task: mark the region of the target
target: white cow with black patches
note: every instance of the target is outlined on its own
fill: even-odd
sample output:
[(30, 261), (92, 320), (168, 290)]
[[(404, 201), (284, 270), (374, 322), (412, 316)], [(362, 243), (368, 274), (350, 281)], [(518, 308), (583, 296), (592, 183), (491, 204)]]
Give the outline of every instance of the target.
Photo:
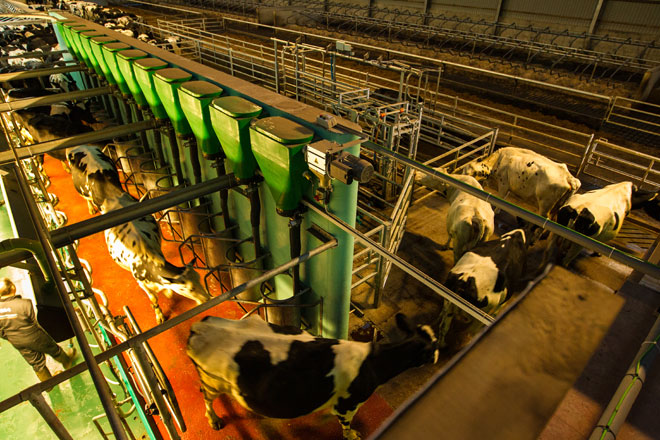
[[(621, 228), (625, 218), (632, 208), (633, 188), (633, 183), (628, 181), (609, 185), (603, 188), (587, 192), (583, 194), (575, 194), (558, 210), (557, 222), (563, 225), (573, 229), (582, 234), (603, 242), (607, 242), (615, 238)], [(561, 253), (563, 254), (561, 262), (565, 266), (571, 263), (578, 255), (582, 249), (580, 245), (561, 239), (560, 244)]]
[(87, 200), (89, 213), (93, 214), (98, 211), (105, 200), (120, 197), (123, 192), (116, 166), (112, 159), (103, 153), (102, 149), (95, 145), (81, 145), (65, 150), (75, 189)]
[(464, 170), (464, 174), (470, 175), (480, 179), (495, 179), (498, 193), (504, 197), (511, 193), (532, 204), (536, 204), (538, 214), (549, 217), (572, 195), (580, 188), (581, 182), (576, 178), (572, 176), (565, 164), (555, 162), (531, 150), (513, 147), (505, 147), (496, 151), (485, 159), (469, 163)]
[(360, 439), (359, 433), (350, 427), (352, 419), (359, 408), (379, 386), (407, 369), (438, 361), (437, 339), (429, 326), (415, 327), (401, 314), (396, 316), (397, 324), (406, 334), (405, 340), (391, 343), (366, 343), (334, 339), (317, 338), (297, 328), (272, 325), (254, 316), (237, 321), (209, 316), (192, 325), (186, 352), (195, 365), (200, 376), (206, 408), (206, 415), (212, 428), (218, 430), (224, 426), (224, 421), (213, 411), (213, 401), (222, 394), (230, 394), (244, 407), (260, 415), (275, 418), (293, 418), (328, 408), (339, 418), (345, 439)]
[[(198, 273), (191, 267), (178, 267), (168, 262), (163, 255), (161, 248), (161, 238), (158, 225), (155, 219), (150, 215), (105, 230), (105, 238), (111, 257), (120, 267), (130, 271), (138, 284), (148, 295), (158, 323), (164, 322), (165, 318), (158, 304), (157, 293), (162, 292), (169, 297), (172, 292), (193, 300), (200, 304), (212, 298), (202, 284)], [(103, 201), (101, 205), (101, 212), (105, 213), (134, 205), (139, 202), (127, 193), (123, 193), (118, 197), (110, 198)]]
[[(450, 271), (446, 280), (445, 286), (484, 312), (490, 314), (496, 314), (503, 304), (519, 286), (525, 272), (526, 248), (526, 238), (523, 229), (517, 229), (503, 235), (497, 239), (482, 243), (463, 255)], [(454, 318), (459, 318), (465, 321), (472, 319), (446, 300), (441, 313), (440, 323), (439, 342), (441, 347), (447, 346), (446, 338)]]
[[(458, 261), (463, 254), (473, 248), (478, 244), (489, 239), (494, 230), (494, 212), (491, 205), (487, 202), (449, 185), (434, 176), (417, 172), (416, 183), (437, 190), (446, 196), (450, 204), (446, 219), (446, 226), (448, 234), (448, 242), (442, 247), (449, 248), (451, 243), (453, 247), (454, 261)], [(483, 191), (482, 187), (474, 177), (466, 175), (450, 174), (449, 176)], [(445, 173), (445, 171), (441, 166), (434, 170)]]

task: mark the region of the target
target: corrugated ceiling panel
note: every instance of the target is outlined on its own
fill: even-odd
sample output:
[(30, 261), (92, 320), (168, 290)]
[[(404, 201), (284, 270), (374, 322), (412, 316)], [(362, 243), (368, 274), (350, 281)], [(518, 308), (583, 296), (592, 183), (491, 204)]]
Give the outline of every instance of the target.
[(492, 21), (494, 17), (498, 2), (498, 0), (465, 0), (458, 2), (442, 2), (437, 0), (433, 0), (429, 12), (434, 15), (443, 15), (451, 17), (456, 16), (462, 18), (471, 18), (476, 21), (482, 20)]
[(623, 37), (632, 36), (649, 40), (657, 39), (660, 34), (660, 2), (653, 3), (610, 0), (606, 4), (595, 33), (615, 35)]
[(549, 27), (556, 30), (570, 29), (580, 31), (585, 31), (588, 27), (596, 4), (595, 0), (556, 0), (548, 2), (541, 2), (534, 0), (510, 0), (506, 2), (506, 9), (502, 11), (500, 21), (507, 23), (514, 23), (525, 26), (531, 24), (537, 27)]

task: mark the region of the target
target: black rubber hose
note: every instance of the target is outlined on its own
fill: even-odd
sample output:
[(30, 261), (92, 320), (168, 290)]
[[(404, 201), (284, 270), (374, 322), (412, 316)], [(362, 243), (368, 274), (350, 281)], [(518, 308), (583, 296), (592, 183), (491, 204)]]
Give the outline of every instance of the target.
[(178, 185), (183, 185), (185, 182), (181, 165), (180, 155), (178, 146), (178, 142), (177, 138), (173, 129), (167, 129), (167, 134), (169, 141), (172, 157), (174, 163), (174, 167)]
[(253, 240), (255, 252), (255, 259), (261, 257), (260, 230), (260, 214), (261, 210), (260, 203), (260, 198), (257, 185), (251, 184), (249, 189), (250, 193), (249, 195), (250, 201), (250, 219), (252, 228)]
[[(302, 219), (297, 215), (290, 219), (289, 223), (290, 243), (290, 254), (292, 259), (300, 256), (301, 250), (301, 227)], [(293, 294), (294, 296), (300, 292), (300, 270), (299, 265), (295, 265), (292, 269), (293, 283)]]
[[(228, 190), (224, 189), (225, 190), (220, 190), (220, 194), (221, 206), (223, 218), (225, 229), (229, 228), (230, 224), (229, 212), (228, 205)], [(224, 157), (216, 159), (216, 165), (218, 177), (222, 176), (226, 174), (225, 164), (224, 161)]]

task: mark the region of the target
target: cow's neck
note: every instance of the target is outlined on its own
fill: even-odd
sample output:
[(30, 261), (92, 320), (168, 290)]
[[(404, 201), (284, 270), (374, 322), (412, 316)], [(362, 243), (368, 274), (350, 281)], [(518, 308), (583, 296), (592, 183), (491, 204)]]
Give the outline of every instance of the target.
[(365, 362), (370, 364), (372, 370), (377, 379), (379, 384), (383, 384), (407, 369), (421, 365), (422, 363), (419, 359), (421, 342), (414, 339), (410, 339), (399, 342), (391, 343), (375, 343), (372, 351), (368, 356)]

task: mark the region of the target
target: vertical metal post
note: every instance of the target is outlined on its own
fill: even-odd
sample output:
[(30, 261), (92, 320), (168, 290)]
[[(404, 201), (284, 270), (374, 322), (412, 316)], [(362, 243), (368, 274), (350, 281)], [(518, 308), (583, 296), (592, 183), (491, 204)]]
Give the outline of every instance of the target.
[(40, 414), (52, 430), (59, 440), (73, 440), (73, 438), (45, 400), (42, 394), (31, 394), (29, 397), (30, 402), (33, 406)]
[(160, 391), (160, 387), (153, 371), (150, 366), (148, 358), (141, 343), (131, 343), (131, 347), (136, 355), (136, 359), (139, 363), (148, 385), (149, 389), (154, 390), (153, 397), (161, 418), (166, 429), (172, 440), (179, 440), (180, 437), (174, 426), (172, 418), (162, 393)]
[(277, 40), (273, 40), (274, 44), (274, 71), (275, 89), (276, 93), (280, 94), (279, 81), (279, 74), (278, 53), (278, 44)]

